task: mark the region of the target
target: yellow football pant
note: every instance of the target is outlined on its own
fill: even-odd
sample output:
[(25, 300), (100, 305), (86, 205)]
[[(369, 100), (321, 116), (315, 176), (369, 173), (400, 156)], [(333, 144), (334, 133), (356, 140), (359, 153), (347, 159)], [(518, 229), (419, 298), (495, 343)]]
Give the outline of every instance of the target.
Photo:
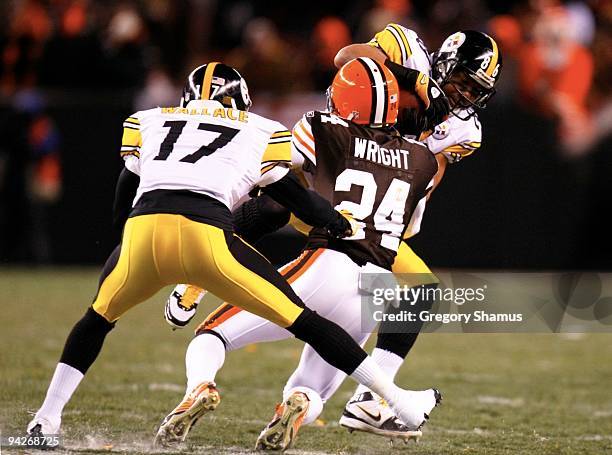
[(93, 304), (93, 309), (112, 323), (132, 307), (151, 297), (164, 286), (177, 283), (191, 283), (208, 290), (217, 296), (234, 305), (286, 328), (294, 322), (303, 310), (303, 304), (287, 283), (264, 257), (238, 237), (217, 227), (194, 221), (180, 215), (166, 214), (140, 215), (127, 220), (124, 230), (121, 245), (111, 256), (104, 267), (98, 292)]

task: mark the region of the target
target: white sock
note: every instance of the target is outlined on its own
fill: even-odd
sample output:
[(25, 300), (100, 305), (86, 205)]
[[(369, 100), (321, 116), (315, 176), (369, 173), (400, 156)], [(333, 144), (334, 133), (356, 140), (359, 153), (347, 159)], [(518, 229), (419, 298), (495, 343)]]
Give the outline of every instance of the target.
[(392, 380), (394, 380), (396, 375), (404, 361), (404, 359), (396, 354), (392, 352), (379, 348), (375, 348), (372, 353), (371, 357)]
[[(404, 359), (396, 354), (386, 350), (378, 348), (375, 348), (370, 356), (388, 377), (392, 380), (394, 380), (397, 373), (403, 363)], [(360, 384), (355, 391), (355, 395), (357, 395), (368, 391), (369, 389), (361, 384)]]
[(388, 375), (387, 376), (371, 357), (367, 357), (357, 368), (351, 375), (352, 378), (367, 388), (376, 393), (387, 401), (391, 406), (399, 401), (402, 389), (395, 385)]
[(51, 421), (61, 418), (63, 409), (75, 391), (84, 376), (82, 372), (64, 363), (58, 363), (50, 384), (44, 401), (36, 416), (45, 418)]
[(189, 345), (186, 354), (186, 360), (187, 387), (186, 394), (190, 393), (195, 387), (203, 382), (214, 382), (216, 374), (223, 365), (225, 357), (225, 347), (223, 343), (217, 336), (205, 333), (194, 338)]

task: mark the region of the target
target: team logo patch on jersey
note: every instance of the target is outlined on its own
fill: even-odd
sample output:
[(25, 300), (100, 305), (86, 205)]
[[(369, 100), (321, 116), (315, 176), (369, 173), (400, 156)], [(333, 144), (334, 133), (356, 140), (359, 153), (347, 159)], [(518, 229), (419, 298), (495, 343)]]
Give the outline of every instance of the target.
[(445, 138), (449, 135), (450, 131), (450, 126), (447, 120), (444, 122), (436, 126), (432, 135), (435, 139), (441, 140)]

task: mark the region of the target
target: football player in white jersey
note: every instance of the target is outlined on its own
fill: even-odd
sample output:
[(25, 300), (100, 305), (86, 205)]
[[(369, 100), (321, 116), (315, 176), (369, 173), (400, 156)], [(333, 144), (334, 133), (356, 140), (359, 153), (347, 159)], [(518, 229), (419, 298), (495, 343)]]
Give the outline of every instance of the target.
[[(362, 233), (344, 240), (332, 239), (319, 229), (310, 229), (307, 247), (301, 256), (279, 270), (307, 305), (345, 328), (361, 345), (375, 326), (375, 321), (361, 321), (361, 298), (358, 282), (361, 273), (389, 273), (401, 238), (417, 230), (422, 213), (421, 208), (438, 166), (433, 155), (424, 144), (404, 138), (391, 126), (395, 124), (396, 112), (388, 108), (398, 96), (397, 82), (388, 68), (370, 59), (360, 58), (344, 64), (336, 76), (329, 92), (330, 108), (328, 112), (309, 112), (293, 128), (292, 150), (294, 166), (303, 171), (312, 188), (332, 202), (337, 209), (353, 208), (355, 218), (363, 227)], [(165, 419), (158, 432), (157, 440), (164, 443), (183, 441), (195, 418), (179, 420), (191, 398), (189, 392), (201, 385), (214, 383), (216, 373), (223, 365), (226, 352), (239, 349), (248, 344), (284, 339), (292, 336), (289, 332), (259, 317), (224, 303), (199, 326), (186, 354), (187, 385), (185, 398)], [(303, 419), (318, 415), (322, 411), (321, 389), (337, 376), (324, 367), (321, 372), (301, 370), (270, 423), (259, 436), (257, 447), (263, 449), (287, 449), (294, 440)], [(434, 388), (414, 393), (413, 409), (418, 415), (429, 414), (441, 397)], [(421, 419), (417, 426), (414, 422), (406, 424), (413, 436), (420, 436)], [(237, 232), (245, 230), (244, 216), (238, 216)], [(309, 387), (318, 391), (310, 394)]]
[[(415, 32), (397, 24), (390, 24), (367, 43), (350, 45), (340, 50), (335, 59), (336, 66), (340, 66), (346, 61), (361, 55), (386, 63), (399, 78), (416, 71), (428, 74), (438, 83), (450, 102), (451, 114), (447, 120), (435, 125), (425, 125), (425, 129), (432, 129), (433, 133), (425, 138), (421, 137), (436, 156), (439, 167), (434, 182), (434, 188), (440, 183), (448, 163), (455, 163), (471, 154), (481, 146), (482, 133), (477, 111), (484, 108), (495, 92), (495, 85), (501, 74), (502, 58), (495, 40), (480, 31), (462, 31), (454, 33), (445, 39), (441, 47), (431, 55)], [(359, 386), (347, 405), (339, 423), (351, 430), (359, 430), (387, 436), (401, 435), (406, 429), (400, 420), (395, 419), (392, 412), (385, 402), (366, 388)], [(379, 328), (377, 343), (372, 356), (387, 373), (394, 377), (416, 340), (418, 333), (412, 326), (411, 333), (392, 333), (398, 329), (383, 322)], [(433, 279), (422, 281), (423, 285), (436, 286), (436, 279), (424, 262), (403, 241), (393, 266), (393, 272), (397, 274), (415, 274)], [(402, 117), (400, 112), (400, 131)], [(383, 416), (376, 419), (371, 416)], [(316, 357), (311, 351), (309, 355)]]
[[(397, 127), (402, 133), (418, 137), (421, 130), (433, 130), (433, 134), (421, 138), (436, 155), (439, 170), (434, 179), (434, 188), (440, 181), (448, 163), (454, 163), (471, 154), (480, 147), (482, 133), (476, 110), (484, 108), (495, 91), (494, 87), (501, 74), (502, 58), (494, 39), (484, 33), (473, 31), (457, 32), (448, 37), (438, 51), (430, 55), (421, 40), (415, 32), (397, 24), (390, 24), (367, 43), (350, 45), (338, 52), (335, 62), (338, 67), (350, 59), (359, 56), (369, 57), (390, 67), (399, 80), (412, 79), (415, 88), (413, 92), (429, 112), (415, 130), (413, 110), (401, 110)], [(340, 423), (349, 428), (387, 436), (412, 437), (411, 433), (393, 413), (383, 400), (365, 388), (359, 387), (347, 405)], [(418, 333), (412, 326), (411, 333), (391, 333), (397, 328), (382, 323), (372, 356), (386, 372), (394, 377), (416, 340)], [(204, 291), (193, 286), (179, 285), (170, 296), (166, 305), (166, 320), (175, 327), (182, 327), (192, 319)], [(271, 232), (287, 223), (290, 218), (282, 212), (278, 215), (263, 199), (252, 201), (240, 207), (238, 214), (242, 220), (246, 218), (254, 219), (259, 226), (250, 229), (255, 235), (240, 234), (254, 241), (266, 232)], [(423, 277), (422, 285), (437, 286), (437, 278), (406, 243), (402, 241), (393, 265), (393, 273)], [(423, 84), (423, 73), (431, 75), (451, 101), (452, 113), (445, 121), (437, 122), (446, 113), (433, 99), (437, 85)], [(325, 388), (324, 400), (328, 398), (341, 382), (336, 379)], [(307, 346), (304, 358), (318, 358)], [(299, 220), (291, 216), (292, 225), (299, 228)], [(312, 370), (317, 368), (307, 363), (304, 368)], [(371, 418), (380, 415), (380, 419)]]
[[(307, 308), (288, 283), (263, 256), (233, 233), (231, 209), (256, 186), (333, 239), (358, 233), (354, 222), (334, 209), (327, 200), (303, 187), (289, 170), (291, 158), (290, 133), (279, 123), (248, 112), (251, 104), (246, 83), (236, 70), (215, 61), (194, 69), (188, 76), (180, 107), (157, 108), (135, 113), (124, 122), (124, 133), (121, 151), (126, 162), (117, 187), (117, 211), (127, 215), (121, 243), (110, 256), (103, 269), (97, 293), (91, 306), (71, 331), (41, 407), (26, 428), (30, 436), (52, 435), (59, 432), (63, 408), (100, 352), (106, 336), (125, 312), (153, 295), (165, 285), (180, 282), (192, 282), (211, 291), (228, 302), (271, 321), (314, 347), (329, 362), (384, 396), (407, 422), (419, 426), (425, 419), (423, 409), (411, 406), (419, 393), (401, 389), (393, 383), (342, 328)], [(179, 421), (187, 416), (196, 417), (219, 404), (219, 395), (213, 384), (200, 384), (192, 390)], [(397, 99), (387, 107), (397, 112)], [(132, 209), (121, 209), (124, 201)]]

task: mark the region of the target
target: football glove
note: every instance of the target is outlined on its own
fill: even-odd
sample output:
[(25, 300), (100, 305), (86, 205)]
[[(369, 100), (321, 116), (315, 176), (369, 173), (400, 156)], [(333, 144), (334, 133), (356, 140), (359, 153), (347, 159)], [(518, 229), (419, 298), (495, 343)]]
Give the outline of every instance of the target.
[[(398, 122), (407, 121), (410, 117), (410, 121), (417, 124), (423, 131), (433, 130), (435, 126), (441, 123), (447, 119), (450, 112), (450, 105), (448, 99), (437, 83), (426, 74), (417, 70), (411, 69), (395, 63), (388, 59), (384, 63), (389, 68), (396, 78), (401, 89), (406, 90), (415, 95), (419, 99), (423, 112), (417, 113), (403, 113), (403, 120), (401, 113)], [(410, 109), (402, 109), (402, 111), (415, 111)]]
[(359, 225), (350, 212), (346, 210), (336, 211), (336, 218), (326, 225), (325, 228), (328, 234), (333, 237), (339, 239), (355, 235), (359, 229)]

